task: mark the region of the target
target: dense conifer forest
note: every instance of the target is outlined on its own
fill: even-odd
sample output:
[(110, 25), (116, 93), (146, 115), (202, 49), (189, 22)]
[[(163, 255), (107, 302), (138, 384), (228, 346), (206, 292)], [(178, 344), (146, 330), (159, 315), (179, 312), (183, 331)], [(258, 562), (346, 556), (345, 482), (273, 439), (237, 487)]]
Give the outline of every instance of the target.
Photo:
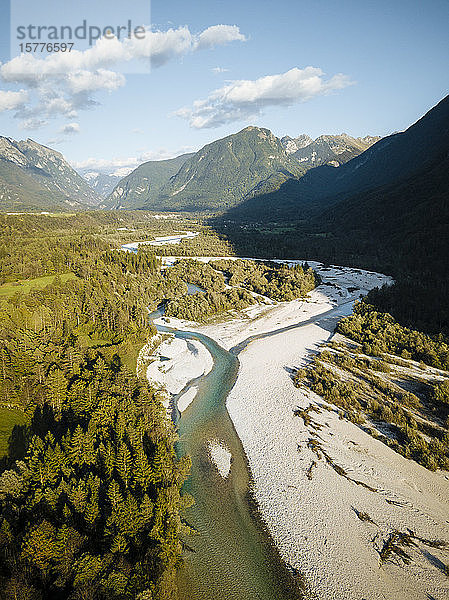
[[(83, 213), (75, 215), (5, 215), (0, 217), (0, 376), (3, 455), (0, 478), (0, 599), (132, 598), (168, 600), (175, 597), (175, 574), (181, 560), (182, 536), (189, 533), (189, 527), (181, 521), (180, 510), (192, 500), (180, 490), (189, 470), (189, 458), (177, 459), (174, 447), (176, 436), (156, 393), (136, 372), (138, 351), (156, 331), (148, 320), (148, 311), (164, 303), (167, 315), (201, 320), (230, 309), (242, 309), (256, 302), (254, 292), (282, 301), (305, 295), (319, 281), (308, 267), (224, 260), (206, 264), (180, 259), (173, 267), (164, 269), (151, 246), (143, 246), (135, 253), (120, 250), (122, 243), (179, 231), (179, 220), (161, 222), (144, 213)], [(208, 228), (198, 224), (201, 233), (191, 246), (177, 246), (181, 253), (231, 254), (229, 245)], [(205, 290), (188, 296), (188, 283)]]
[(136, 376), (136, 354), (154, 330), (148, 325), (147, 308), (178, 292), (180, 282), (175, 278), (161, 277), (155, 255), (148, 251), (137, 255), (116, 250), (117, 226), (124, 217), (82, 215), (74, 217), (13, 216), (1, 218), (1, 278), (0, 315), (2, 416), (23, 414), (9, 436), (8, 453), (2, 458), (0, 484), (0, 597), (7, 599), (82, 598), (174, 598), (174, 576), (181, 557), (181, 535), (189, 530), (181, 522), (179, 511), (190, 500), (179, 493), (189, 468), (188, 458), (176, 459), (174, 448), (175, 434), (155, 393), (144, 380)]

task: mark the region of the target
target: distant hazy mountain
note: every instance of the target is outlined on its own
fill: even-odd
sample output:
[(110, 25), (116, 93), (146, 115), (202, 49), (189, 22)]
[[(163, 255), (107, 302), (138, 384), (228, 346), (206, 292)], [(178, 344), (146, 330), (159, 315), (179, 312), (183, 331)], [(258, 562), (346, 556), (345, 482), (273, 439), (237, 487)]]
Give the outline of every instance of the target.
[(298, 160), (302, 166), (308, 169), (326, 164), (337, 167), (362, 153), (372, 145), (381, 139), (379, 136), (370, 136), (354, 138), (344, 133), (337, 135), (323, 135), (313, 140), (308, 136), (304, 134), (296, 138), (292, 138), (285, 136), (281, 141), (287, 153)]
[(193, 154), (185, 154), (172, 159), (157, 161), (149, 161), (144, 163), (118, 182), (104, 204), (105, 208), (118, 209), (134, 209), (146, 207), (151, 208), (152, 203), (157, 197), (161, 189), (169, 180)]
[(18, 141), (5, 137), (0, 137), (0, 210), (16, 211), (83, 208), (96, 206), (99, 202), (99, 197), (83, 178), (69, 165), (60, 153), (37, 143), (30, 139), (23, 141)]
[(255, 127), (248, 127), (239, 132), (206, 145), (184, 163), (176, 174), (161, 189), (157, 199), (145, 203), (146, 208), (155, 208), (167, 210), (224, 210), (259, 192), (260, 188), (264, 191), (270, 191), (279, 187), (286, 179), (302, 175), (304, 170), (297, 161), (287, 154), (278, 138), (273, 135), (269, 130)]
[(123, 176), (88, 170), (82, 170), (80, 172), (82, 176), (88, 183), (91, 188), (103, 199), (108, 197)]

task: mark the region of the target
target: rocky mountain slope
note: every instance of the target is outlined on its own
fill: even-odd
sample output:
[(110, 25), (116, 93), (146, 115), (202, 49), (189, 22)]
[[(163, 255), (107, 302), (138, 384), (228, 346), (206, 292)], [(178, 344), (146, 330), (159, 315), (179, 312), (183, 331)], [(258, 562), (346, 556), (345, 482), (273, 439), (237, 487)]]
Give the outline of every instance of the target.
[(60, 153), (45, 146), (39, 144), (30, 139), (23, 141), (18, 141), (5, 137), (0, 137), (0, 210), (17, 211), (84, 208), (97, 206), (100, 200), (97, 194), (79, 174), (71, 167)]
[(354, 138), (344, 133), (337, 135), (323, 135), (313, 140), (308, 136), (304, 134), (296, 138), (283, 137), (281, 141), (286, 151), (299, 161), (304, 168), (308, 169), (326, 164), (337, 167), (357, 156), (366, 150), (372, 145), (381, 139), (379, 136), (370, 136)]
[(88, 170), (80, 171), (82, 176), (88, 183), (91, 188), (102, 198), (107, 198), (114, 189), (123, 176)]

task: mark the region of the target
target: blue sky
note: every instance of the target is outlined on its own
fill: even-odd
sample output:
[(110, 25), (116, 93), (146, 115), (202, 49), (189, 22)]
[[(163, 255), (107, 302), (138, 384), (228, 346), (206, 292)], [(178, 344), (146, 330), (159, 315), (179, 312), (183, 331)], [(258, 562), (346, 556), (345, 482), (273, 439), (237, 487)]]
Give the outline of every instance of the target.
[[(383, 135), (406, 128), (447, 94), (449, 79), (449, 0), (407, 1), (298, 0), (254, 1), (215, 0), (173, 1), (133, 2), (132, 9), (116, 2), (114, 16), (140, 25), (143, 18), (156, 31), (176, 30), (174, 41), (163, 38), (159, 66), (141, 70), (137, 62), (117, 64), (94, 63), (91, 74), (72, 72), (69, 94), (65, 72), (55, 78), (44, 76), (15, 77), (9, 46), (9, 2), (1, 0), (0, 80), (0, 130), (0, 134), (19, 139), (29, 137), (56, 148), (77, 165), (103, 166), (110, 170), (146, 159), (169, 156), (191, 149), (239, 130), (249, 124), (267, 127), (278, 136), (345, 132), (355, 136), (370, 134)], [(108, 8), (115, 3), (81, 1), (64, 5), (62, 16), (55, 13), (54, 3), (44, 1), (25, 11), (27, 22), (77, 22), (87, 17), (91, 23), (108, 24)], [(200, 38), (200, 33), (219, 24), (236, 27), (210, 30)], [(54, 102), (55, 110), (49, 110), (49, 98)], [(11, 91), (22, 95), (2, 95)], [(64, 100), (64, 109), (56, 107)]]

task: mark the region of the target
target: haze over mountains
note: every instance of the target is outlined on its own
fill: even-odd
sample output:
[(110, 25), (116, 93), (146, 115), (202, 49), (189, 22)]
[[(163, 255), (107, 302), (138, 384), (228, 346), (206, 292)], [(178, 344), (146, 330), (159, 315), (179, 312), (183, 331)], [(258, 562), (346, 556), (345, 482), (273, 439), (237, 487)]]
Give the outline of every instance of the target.
[(107, 198), (111, 193), (124, 175), (111, 174), (98, 171), (93, 171), (89, 169), (84, 169), (79, 171), (82, 176), (88, 183), (93, 190), (102, 198)]

